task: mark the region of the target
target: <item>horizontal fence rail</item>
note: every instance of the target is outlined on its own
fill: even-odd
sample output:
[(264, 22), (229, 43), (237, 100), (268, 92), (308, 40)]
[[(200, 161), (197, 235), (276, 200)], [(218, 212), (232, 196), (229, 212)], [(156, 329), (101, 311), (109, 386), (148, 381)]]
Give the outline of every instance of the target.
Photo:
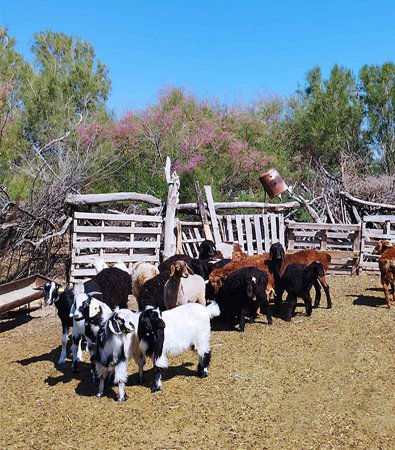
[(74, 282), (94, 276), (96, 272), (93, 266), (94, 259), (99, 257), (110, 264), (122, 261), (130, 268), (132, 263), (142, 261), (158, 263), (161, 243), (162, 227), (162, 217), (156, 216), (129, 214), (110, 214), (75, 212), (73, 218), (71, 273), (70, 281)]

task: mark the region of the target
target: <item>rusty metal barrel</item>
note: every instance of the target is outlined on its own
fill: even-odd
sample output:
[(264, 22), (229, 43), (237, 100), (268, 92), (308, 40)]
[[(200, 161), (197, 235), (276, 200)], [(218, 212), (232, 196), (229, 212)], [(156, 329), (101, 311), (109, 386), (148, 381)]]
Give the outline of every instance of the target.
[(282, 193), (288, 189), (287, 185), (279, 174), (276, 169), (272, 168), (263, 173), (259, 178), (260, 181), (270, 198), (272, 198)]

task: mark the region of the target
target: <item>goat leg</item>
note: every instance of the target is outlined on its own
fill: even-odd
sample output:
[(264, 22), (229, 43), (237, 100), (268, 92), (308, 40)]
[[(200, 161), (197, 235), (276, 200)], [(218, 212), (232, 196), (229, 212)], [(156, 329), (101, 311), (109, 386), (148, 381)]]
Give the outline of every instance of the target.
[(72, 372), (75, 373), (79, 372), (79, 362), (82, 361), (82, 357), (81, 342), (82, 340), (80, 335), (73, 335), (72, 338), (73, 343), (72, 346), (72, 360), (73, 358), (72, 365)]
[(291, 321), (291, 320), (296, 308), (297, 299), (296, 296), (290, 294), (287, 296), (287, 300), (288, 310), (286, 313), (285, 317), (285, 321)]
[(197, 374), (200, 378), (204, 378), (208, 376), (208, 369), (211, 359), (211, 351), (210, 351), (203, 353), (203, 357), (199, 355), (199, 362), (197, 370)]
[(326, 278), (324, 275), (323, 277), (319, 277), (319, 280), (324, 290), (327, 300), (327, 309), (331, 309), (332, 307), (332, 303), (330, 295), (330, 291), (329, 286), (326, 280)]
[(390, 308), (390, 302), (389, 287), (389, 283), (387, 281), (383, 280), (382, 280), (384, 295), (385, 295), (385, 299), (387, 307)]
[(98, 392), (96, 396), (99, 398), (103, 396), (104, 392), (105, 382), (105, 380), (103, 376), (101, 376), (100, 379)]
[(305, 304), (306, 314), (307, 316), (311, 316), (312, 312), (312, 301), (309, 293), (308, 293), (304, 295), (303, 298)]
[(321, 289), (320, 284), (318, 280), (316, 280), (314, 281), (315, 297), (314, 308), (318, 308), (320, 304), (321, 298)]
[(119, 381), (118, 386), (119, 393), (118, 398), (118, 402), (123, 402), (125, 401), (127, 397), (125, 393), (125, 384), (123, 381)]
[(67, 354), (67, 347), (69, 330), (69, 326), (63, 326), (62, 344), (62, 348), (60, 358), (59, 357), (58, 364), (60, 365), (65, 363), (65, 359)]
[(151, 393), (154, 393), (161, 390), (162, 384), (162, 369), (154, 364), (154, 368), (155, 374), (154, 382), (151, 388)]

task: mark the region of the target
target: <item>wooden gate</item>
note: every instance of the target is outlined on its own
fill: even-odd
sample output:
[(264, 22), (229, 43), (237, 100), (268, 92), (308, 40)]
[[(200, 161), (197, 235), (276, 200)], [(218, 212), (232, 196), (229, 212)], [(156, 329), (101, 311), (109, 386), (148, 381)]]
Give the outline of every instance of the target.
[(159, 262), (159, 253), (161, 241), (162, 223), (162, 217), (156, 216), (125, 214), (109, 214), (78, 212), (74, 212), (72, 240), (71, 282), (80, 281), (86, 278), (94, 276), (96, 272), (92, 264), (95, 257), (100, 257), (110, 264), (122, 260), (129, 268), (132, 263), (140, 261)]
[(329, 253), (332, 257), (330, 272), (342, 274), (347, 273), (353, 273), (357, 270), (360, 251), (361, 239), (361, 228), (359, 224), (333, 224), (303, 223), (290, 221), (286, 223), (287, 229), (287, 251), (291, 251), (303, 249), (310, 249), (323, 250)]
[[(282, 214), (266, 213), (262, 214), (243, 214), (216, 216), (220, 235), (222, 242), (238, 242), (248, 255), (260, 254), (268, 252), (271, 244), (275, 242), (281, 242), (285, 247), (285, 235), (284, 218)], [(179, 249), (182, 247), (183, 252), (193, 257), (198, 257), (198, 246), (200, 242), (204, 240), (203, 229), (201, 222), (195, 222), (179, 221), (181, 245), (177, 244)]]
[(362, 220), (362, 238), (361, 251), (359, 265), (363, 270), (371, 270), (378, 271), (378, 262), (379, 255), (373, 255), (372, 252), (379, 240), (389, 240), (395, 243), (395, 215), (373, 215), (369, 216), (364, 216)]

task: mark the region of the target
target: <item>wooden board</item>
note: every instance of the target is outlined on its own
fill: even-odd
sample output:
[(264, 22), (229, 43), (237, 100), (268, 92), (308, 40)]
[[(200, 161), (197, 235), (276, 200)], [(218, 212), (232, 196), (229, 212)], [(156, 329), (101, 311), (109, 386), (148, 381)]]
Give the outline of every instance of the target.
[(6, 312), (10, 311), (18, 307), (22, 306), (40, 298), (43, 297), (43, 290), (36, 290), (36, 288), (42, 287), (46, 282), (51, 280), (39, 274), (35, 274), (27, 278), (20, 279), (6, 284), (0, 285), (0, 314)]

